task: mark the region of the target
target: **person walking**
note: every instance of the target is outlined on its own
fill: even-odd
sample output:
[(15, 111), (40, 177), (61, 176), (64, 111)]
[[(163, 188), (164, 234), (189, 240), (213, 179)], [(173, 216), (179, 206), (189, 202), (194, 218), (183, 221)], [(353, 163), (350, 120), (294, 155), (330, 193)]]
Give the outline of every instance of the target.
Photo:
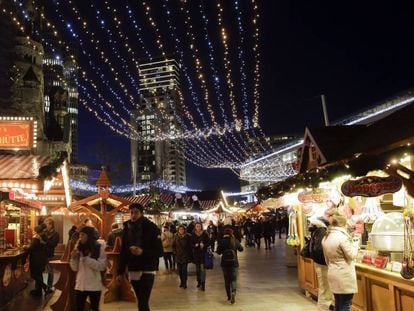
[(96, 239), (94, 228), (85, 226), (79, 231), (79, 239), (71, 253), (70, 262), (71, 269), (76, 272), (75, 294), (77, 311), (83, 311), (85, 306), (86, 300), (89, 296), (90, 306), (91, 311), (98, 311), (102, 288), (103, 287), (102, 280), (101, 271), (105, 271), (107, 266), (107, 258), (105, 252), (105, 243), (99, 243)]
[(184, 225), (180, 225), (176, 234), (174, 238), (173, 245), (173, 251), (175, 255), (178, 272), (180, 280), (180, 283), (179, 287), (185, 289), (187, 288), (188, 268), (188, 263), (190, 262), (192, 249), (191, 246), (191, 235), (188, 234)]
[(173, 266), (173, 244), (174, 236), (170, 231), (170, 229), (168, 225), (164, 227), (164, 231), (161, 235), (161, 239), (163, 248), (163, 255), (165, 266), (167, 272), (172, 272), (174, 267)]
[(322, 241), (323, 250), (327, 266), (328, 266), (328, 282), (331, 290), (335, 298), (335, 311), (349, 311), (352, 304), (353, 295), (358, 292), (355, 265), (355, 259), (357, 255), (359, 246), (358, 242), (353, 242), (345, 227), (346, 225), (346, 220), (345, 216), (333, 215), (331, 225), (328, 229), (326, 234)]
[(261, 239), (263, 235), (263, 226), (262, 221), (263, 220), (259, 219), (254, 223), (253, 231), (254, 239), (256, 245), (258, 249), (260, 249), (261, 243)]
[(128, 267), (128, 278), (135, 292), (138, 304), (138, 311), (150, 311), (149, 302), (151, 293), (154, 282), (155, 274), (158, 269), (159, 263), (159, 259), (163, 254), (163, 250), (160, 231), (156, 225), (144, 216), (144, 208), (141, 204), (135, 203), (129, 206), (130, 214), (130, 220), (124, 222), (123, 227), (122, 241), (117, 274), (117, 279), (119, 283), (125, 282), (125, 272)]
[(311, 234), (309, 245), (310, 258), (313, 260), (318, 282), (318, 296), (317, 307), (319, 311), (325, 311), (330, 310), (333, 302), (333, 296), (329, 286), (328, 277), (328, 269), (323, 250), (322, 241), (335, 211), (334, 209), (327, 209), (322, 217), (315, 218), (311, 218), (309, 230)]
[(47, 288), (47, 293), (52, 293), (53, 291), (54, 276), (53, 267), (49, 264), (50, 260), (53, 260), (55, 248), (59, 242), (59, 233), (55, 230), (54, 221), (51, 217), (48, 217), (44, 222), (46, 227), (44, 231), (44, 232), (46, 236), (46, 249), (48, 261), (46, 266), (46, 270), (48, 274), (47, 282), (48, 290)]
[(237, 251), (243, 251), (243, 248), (239, 240), (234, 236), (232, 228), (226, 227), (224, 230), (224, 236), (218, 243), (217, 254), (222, 255), (221, 260), (221, 265), (223, 273), (224, 279), (225, 288), (228, 300), (231, 304), (235, 304), (235, 299), (237, 284), (237, 276), (239, 264), (237, 255)]
[(196, 266), (197, 284), (197, 288), (199, 288), (203, 291), (205, 291), (206, 272), (205, 270), (204, 263), (206, 251), (209, 246), (209, 239), (208, 234), (204, 231), (200, 222), (196, 222), (194, 228), (192, 235), (192, 240), (191, 244), (193, 249), (193, 261)]
[(46, 247), (46, 237), (43, 232), (45, 228), (45, 224), (35, 227), (35, 233), (32, 238), (31, 244), (27, 249), (30, 257), (29, 264), (31, 278), (35, 281), (35, 288), (29, 292), (34, 296), (42, 296), (42, 291), (44, 291), (46, 296), (48, 292), (47, 286), (43, 280), (43, 272), (48, 261)]
[(213, 252), (215, 249), (215, 245), (217, 238), (217, 228), (214, 224), (213, 221), (210, 220), (209, 224), (206, 230), (210, 240), (210, 245)]
[(263, 223), (263, 235), (265, 244), (265, 248), (266, 250), (270, 250), (271, 248), (271, 241), (272, 229), (272, 225), (270, 222), (268, 217), (265, 217)]

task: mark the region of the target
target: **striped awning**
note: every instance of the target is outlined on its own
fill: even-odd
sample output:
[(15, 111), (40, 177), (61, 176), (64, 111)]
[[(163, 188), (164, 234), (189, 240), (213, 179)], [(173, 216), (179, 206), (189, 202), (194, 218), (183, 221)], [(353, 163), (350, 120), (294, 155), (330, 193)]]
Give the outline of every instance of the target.
[(167, 205), (173, 204), (172, 203), (174, 199), (174, 196), (170, 194), (166, 193), (161, 193), (159, 197), (162, 202)]
[(124, 198), (133, 203), (138, 203), (144, 206), (148, 204), (151, 201), (152, 197), (152, 196), (148, 194), (147, 195), (143, 195), (129, 196)]
[(7, 180), (30, 179), (36, 179), (39, 174), (39, 169), (44, 166), (50, 161), (50, 157), (48, 156), (29, 155), (25, 156), (5, 155), (0, 155), (0, 180)]
[(201, 208), (201, 209), (205, 210), (215, 207), (219, 202), (219, 200), (201, 200), (199, 201)]

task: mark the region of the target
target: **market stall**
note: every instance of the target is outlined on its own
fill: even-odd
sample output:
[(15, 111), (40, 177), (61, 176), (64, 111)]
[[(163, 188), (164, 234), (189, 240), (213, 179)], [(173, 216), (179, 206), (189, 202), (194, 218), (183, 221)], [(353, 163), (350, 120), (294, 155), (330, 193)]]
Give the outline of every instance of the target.
[[(111, 194), (109, 188), (111, 184), (104, 167), (96, 183), (98, 189), (98, 193), (89, 197), (73, 202), (69, 207), (69, 212), (65, 212), (68, 216), (70, 212), (78, 214), (77, 218), (73, 216), (70, 219), (74, 220), (92, 216), (95, 221), (94, 225), (99, 229), (100, 236), (105, 239), (110, 231), (111, 225), (115, 220), (115, 217), (121, 212), (125, 213), (131, 202), (124, 198)], [(72, 245), (67, 243), (65, 252), (61, 259), (52, 261), (52, 266), (59, 271), (61, 275), (55, 287), (63, 292), (51, 306), (52, 310), (60, 310), (58, 311), (72, 310), (75, 304), (74, 285), (76, 275), (69, 266), (69, 256)], [(134, 301), (136, 299), (129, 293), (132, 292), (131, 286), (123, 287), (118, 286), (113, 276), (108, 282), (106, 290), (104, 294), (104, 302), (109, 302), (113, 299), (128, 299)], [(119, 247), (106, 251), (112, 265), (116, 262), (119, 254)], [(120, 295), (121, 291), (127, 292), (127, 295)], [(79, 217), (80, 214), (85, 217)]]
[(1, 192), (0, 209), (0, 280), (0, 306), (4, 304), (18, 292), (27, 286), (29, 278), (28, 267), (28, 254), (23, 250), (23, 246), (30, 244), (33, 230), (38, 223), (37, 216), (47, 213), (47, 209), (52, 204), (66, 204), (66, 198), (62, 176), (66, 172), (64, 156), (55, 157), (28, 155), (24, 156), (10, 155), (0, 155), (0, 188)]
[[(414, 302), (414, 268), (412, 246), (412, 234), (414, 179), (411, 169), (414, 165), (413, 158), (414, 129), (409, 122), (414, 116), (414, 106), (411, 105), (367, 127), (306, 129), (300, 162), (300, 173), (284, 181), (260, 190), (258, 196), (262, 199), (296, 196), (295, 205), (298, 211), (298, 232), (302, 246), (307, 233), (309, 218), (318, 216), (327, 208), (335, 206), (348, 218), (348, 227), (353, 235), (361, 237), (361, 249), (358, 255), (356, 267), (358, 286), (358, 293), (354, 296), (352, 310), (411, 310)], [(300, 287), (316, 298), (318, 287), (312, 259), (298, 256), (298, 278)]]
[(207, 215), (206, 222), (213, 221), (213, 223), (218, 223), (218, 221), (224, 221), (225, 218), (234, 214), (231, 210), (225, 207), (223, 202), (221, 200), (217, 205), (213, 207), (206, 210), (202, 211), (202, 213)]

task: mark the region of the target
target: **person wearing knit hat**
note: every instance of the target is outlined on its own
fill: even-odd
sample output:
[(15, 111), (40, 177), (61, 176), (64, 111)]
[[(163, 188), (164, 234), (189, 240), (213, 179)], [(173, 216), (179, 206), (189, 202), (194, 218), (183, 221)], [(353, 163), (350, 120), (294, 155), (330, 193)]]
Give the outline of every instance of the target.
[(97, 241), (96, 228), (85, 226), (80, 229), (78, 242), (71, 253), (70, 266), (73, 271), (77, 272), (75, 289), (76, 305), (76, 310), (84, 310), (86, 299), (89, 297), (91, 308), (94, 311), (99, 310), (99, 304), (102, 288), (102, 282), (101, 271), (105, 270), (107, 266), (107, 260), (105, 252), (105, 245), (103, 245)]
[(239, 240), (235, 236), (233, 232), (233, 228), (229, 225), (225, 225), (223, 232), (223, 237), (219, 241), (217, 249), (217, 254), (222, 255), (221, 260), (221, 265), (223, 273), (224, 279), (224, 283), (227, 296), (228, 300), (231, 304), (235, 303), (236, 288), (237, 280), (237, 276), (238, 268), (239, 264), (237, 255), (237, 251), (243, 251), (243, 247), (241, 245)]

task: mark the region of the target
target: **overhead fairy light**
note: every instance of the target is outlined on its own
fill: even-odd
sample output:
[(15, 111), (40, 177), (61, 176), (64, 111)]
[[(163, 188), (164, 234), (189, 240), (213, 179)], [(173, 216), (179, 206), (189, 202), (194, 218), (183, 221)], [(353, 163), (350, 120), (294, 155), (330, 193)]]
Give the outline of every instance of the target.
[[(201, 56), (199, 50), (197, 46), (192, 24), (191, 15), (186, 0), (181, 0), (180, 2), (181, 6), (180, 7), (181, 11), (185, 13), (184, 18), (184, 24), (186, 25), (186, 29), (185, 33), (189, 39), (189, 47), (191, 51), (191, 55), (195, 64), (196, 74), (199, 80), (201, 88), (205, 95), (204, 100), (211, 118), (211, 120), (214, 126), (218, 126), (216, 119), (215, 114), (212, 108), (211, 103), (209, 99), (208, 88), (206, 82), (206, 75), (203, 71), (203, 65), (201, 60)], [(239, 145), (239, 148), (231, 148), (228, 149), (233, 157), (238, 161), (245, 156), (246, 156), (247, 152), (242, 148), (240, 148), (243, 145)], [(221, 144), (227, 144), (219, 136), (218, 138)], [(236, 154), (235, 151), (239, 153), (240, 154)]]
[[(135, 185), (130, 184), (122, 185), (114, 185), (109, 187), (109, 190), (113, 193), (121, 194), (122, 193), (131, 193), (148, 189), (155, 187), (159, 189), (175, 193), (198, 192), (202, 191), (198, 189), (193, 189), (182, 185), (178, 185), (173, 183), (161, 180), (156, 180), (146, 183), (139, 183)], [(75, 180), (71, 181), (71, 186), (74, 191), (94, 192), (98, 192), (98, 186)]]
[[(138, 67), (138, 54), (133, 48), (132, 41), (121, 30), (123, 23), (116, 9), (112, 9), (108, 1), (100, 2), (92, 2), (91, 7), (98, 13), (93, 15), (100, 30), (102, 30), (109, 44), (104, 44), (103, 38), (97, 37), (90, 26), (90, 22), (83, 18), (72, 0), (68, 0), (69, 9), (75, 17), (71, 20), (62, 14), (61, 7), (59, 0), (53, 0), (56, 17), (62, 23), (64, 30), (79, 43), (80, 49), (92, 71), (98, 80), (85, 75), (89, 68), (76, 67), (80, 73), (78, 87), (82, 95), (80, 102), (103, 123), (116, 133), (132, 139), (141, 139), (140, 135), (127, 118), (137, 106), (135, 94), (139, 95), (134, 73), (130, 72), (129, 63), (135, 64), (131, 68)], [(196, 157), (195, 162), (202, 166), (211, 167), (224, 167), (236, 169), (244, 162), (245, 158), (252, 155), (252, 150), (244, 150), (245, 139), (234, 139), (234, 133), (242, 132), (249, 137), (249, 127), (245, 117), (239, 122), (230, 123), (224, 119), (224, 125), (218, 124), (213, 108), (210, 103), (210, 96), (208, 91), (206, 69), (200, 56), (194, 55), (193, 60), (197, 74), (198, 82), (203, 89), (203, 98), (207, 105), (202, 104), (198, 100), (190, 102), (197, 103), (203, 125), (200, 129), (187, 108), (182, 110), (189, 112), (184, 121), (176, 112), (174, 116), (183, 127), (172, 133), (163, 133), (147, 138), (149, 140), (178, 140), (178, 144), (187, 151), (187, 158)], [(149, 3), (144, 1), (144, 12), (157, 37), (155, 41), (163, 56), (167, 55), (162, 40), (162, 35), (157, 23), (152, 15)], [(36, 5), (35, 8), (45, 21), (45, 25), (50, 28), (63, 50), (69, 50), (56, 27)], [(188, 15), (187, 26), (190, 30), (189, 34), (193, 47), (197, 53), (192, 25), (189, 10), (183, 12)], [(127, 6), (128, 17), (132, 20), (132, 24), (135, 29), (140, 28), (133, 16), (132, 7)], [(110, 78), (95, 61), (98, 59), (107, 66)], [(206, 109), (214, 124), (209, 124), (201, 109)], [(218, 74), (214, 74), (213, 84), (218, 86), (221, 79)], [(119, 48), (123, 48), (130, 57), (127, 59), (122, 56)], [(193, 99), (197, 97), (194, 86), (189, 92)], [(112, 14), (110, 19), (104, 18), (103, 9)], [(152, 53), (140, 45), (146, 55), (151, 57)], [(85, 42), (92, 43), (93, 55), (88, 48)], [(117, 105), (112, 104), (113, 100), (108, 98), (107, 94), (116, 99)], [(189, 73), (187, 69), (186, 80), (190, 86)], [(119, 106), (124, 110), (123, 114), (117, 112)], [(183, 5), (188, 6), (188, 1), (182, 0)], [(124, 75), (129, 85), (124, 84)], [(177, 54), (182, 56), (183, 52), (179, 50)], [(106, 53), (105, 48), (110, 49), (110, 53)], [(218, 100), (219, 107), (223, 100)], [(102, 83), (103, 87), (94, 82)], [(19, 4), (19, 0), (13, 1)]]
[(256, 0), (251, 0), (253, 8), (254, 14), (254, 18), (252, 22), (254, 31), (253, 39), (254, 37), (254, 44), (253, 51), (255, 61), (253, 77), (254, 83), (254, 88), (253, 92), (254, 100), (254, 108), (253, 123), (254, 127), (259, 127), (259, 111), (260, 95), (259, 90), (260, 82), (260, 61), (259, 38), (259, 18), (260, 16)]

